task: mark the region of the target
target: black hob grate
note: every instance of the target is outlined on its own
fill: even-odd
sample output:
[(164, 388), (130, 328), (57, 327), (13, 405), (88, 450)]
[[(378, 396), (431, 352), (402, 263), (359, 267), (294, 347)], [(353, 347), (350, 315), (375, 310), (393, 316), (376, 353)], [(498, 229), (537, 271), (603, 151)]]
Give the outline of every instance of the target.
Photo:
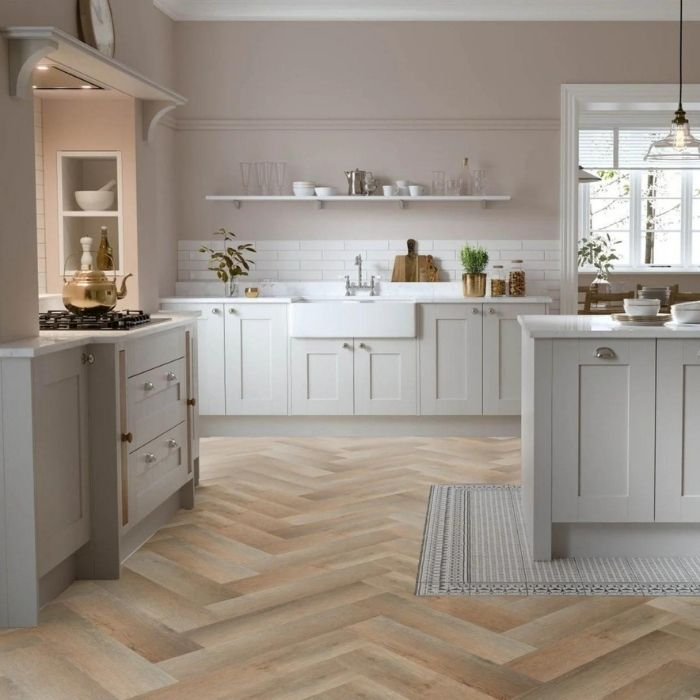
[(52, 310), (40, 314), (39, 318), (40, 324), (40, 330), (128, 330), (150, 322), (150, 316), (141, 310), (132, 310), (114, 311), (99, 315), (78, 315), (65, 310)]

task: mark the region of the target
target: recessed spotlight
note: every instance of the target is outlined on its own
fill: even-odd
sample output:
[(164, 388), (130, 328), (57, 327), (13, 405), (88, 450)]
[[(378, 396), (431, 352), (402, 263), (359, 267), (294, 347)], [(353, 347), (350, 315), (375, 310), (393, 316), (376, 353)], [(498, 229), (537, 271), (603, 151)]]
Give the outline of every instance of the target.
[(85, 89), (93, 89), (93, 86), (91, 85), (84, 85), (86, 84), (80, 86), (82, 87), (80, 88)]
[(50, 66), (42, 64), (41, 64), (37, 66), (37, 69), (41, 71), (48, 71), (50, 67)]
[(37, 85), (32, 85), (33, 90), (34, 89), (38, 89)]

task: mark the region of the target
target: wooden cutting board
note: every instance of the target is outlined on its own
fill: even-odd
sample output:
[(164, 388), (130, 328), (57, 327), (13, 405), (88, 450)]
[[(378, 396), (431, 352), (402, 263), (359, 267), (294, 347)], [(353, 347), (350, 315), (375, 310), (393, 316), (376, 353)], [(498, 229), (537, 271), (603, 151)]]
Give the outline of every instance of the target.
[(437, 281), (437, 269), (433, 260), (432, 256), (424, 255), (418, 255), (416, 252), (416, 241), (410, 238), (407, 242), (408, 253), (405, 255), (396, 255), (391, 280), (393, 282), (406, 282)]

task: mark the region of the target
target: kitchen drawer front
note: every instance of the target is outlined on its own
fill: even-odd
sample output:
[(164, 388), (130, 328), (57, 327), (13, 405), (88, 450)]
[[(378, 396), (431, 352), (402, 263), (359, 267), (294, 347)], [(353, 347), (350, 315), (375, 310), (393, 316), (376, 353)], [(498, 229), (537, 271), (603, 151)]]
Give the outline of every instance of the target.
[(187, 423), (184, 422), (130, 454), (128, 460), (128, 498), (123, 504), (127, 510), (126, 525), (131, 527), (140, 521), (180, 488), (190, 477), (187, 467)]
[(127, 423), (133, 437), (128, 451), (133, 451), (186, 419), (187, 415), (187, 375), (186, 362), (183, 358), (129, 378), (127, 386)]
[(184, 357), (186, 344), (185, 335), (186, 328), (182, 327), (166, 332), (154, 334), (130, 343), (127, 349), (127, 376), (131, 377), (167, 363)]

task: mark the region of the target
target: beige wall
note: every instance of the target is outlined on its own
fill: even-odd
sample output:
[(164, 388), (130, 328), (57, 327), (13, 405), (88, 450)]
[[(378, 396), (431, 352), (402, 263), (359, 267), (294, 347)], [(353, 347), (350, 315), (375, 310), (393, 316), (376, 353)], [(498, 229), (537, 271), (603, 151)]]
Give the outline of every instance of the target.
[[(35, 198), (33, 104), (31, 99), (22, 100), (8, 96), (7, 45), (3, 39), (0, 44), (0, 153), (3, 157), (0, 172), (0, 304), (0, 342), (36, 334), (38, 328), (36, 210)], [(116, 37), (116, 58), (156, 80), (172, 86), (174, 74), (173, 39), (173, 23), (145, 0), (112, 0)], [(72, 34), (77, 35), (75, 0), (4, 0), (0, 5), (0, 26), (21, 25), (55, 26)], [(155, 210), (162, 197), (161, 186), (152, 179), (138, 179), (138, 194), (144, 211)], [(170, 139), (160, 137), (155, 144), (142, 147), (145, 160), (162, 161), (170, 156), (159, 151), (169, 148)], [(141, 295), (141, 304), (148, 310), (156, 309), (159, 290), (151, 284)], [(150, 240), (157, 240), (162, 234), (158, 217), (155, 212), (149, 216), (149, 226), (143, 233)], [(176, 267), (175, 244), (169, 246), (174, 252), (164, 250), (164, 264)], [(168, 276), (162, 293), (170, 293), (173, 289), (167, 285)]]
[[(204, 238), (224, 224), (247, 239), (314, 238), (369, 238), (554, 239), (558, 237), (560, 84), (565, 83), (655, 83), (675, 80), (676, 26), (670, 23), (254, 23), (176, 23), (177, 86), (191, 101), (178, 114), (179, 239)], [(230, 205), (205, 203), (205, 194), (240, 191), (239, 160), (288, 160), (292, 179), (311, 179), (344, 188), (343, 170), (356, 167), (370, 169), (386, 181), (402, 177), (430, 185), (431, 170), (457, 171), (465, 154), (475, 166), (488, 169), (489, 192), (511, 194), (514, 201), (485, 210), (462, 206), (416, 206), (402, 213), (389, 206), (365, 208), (339, 204), (318, 213), (309, 205), (245, 205), (238, 212)], [(698, 69), (700, 25), (688, 26), (687, 80), (700, 80)], [(493, 130), (484, 129), (489, 120), (495, 120)], [(400, 129), (395, 120), (407, 120)]]

